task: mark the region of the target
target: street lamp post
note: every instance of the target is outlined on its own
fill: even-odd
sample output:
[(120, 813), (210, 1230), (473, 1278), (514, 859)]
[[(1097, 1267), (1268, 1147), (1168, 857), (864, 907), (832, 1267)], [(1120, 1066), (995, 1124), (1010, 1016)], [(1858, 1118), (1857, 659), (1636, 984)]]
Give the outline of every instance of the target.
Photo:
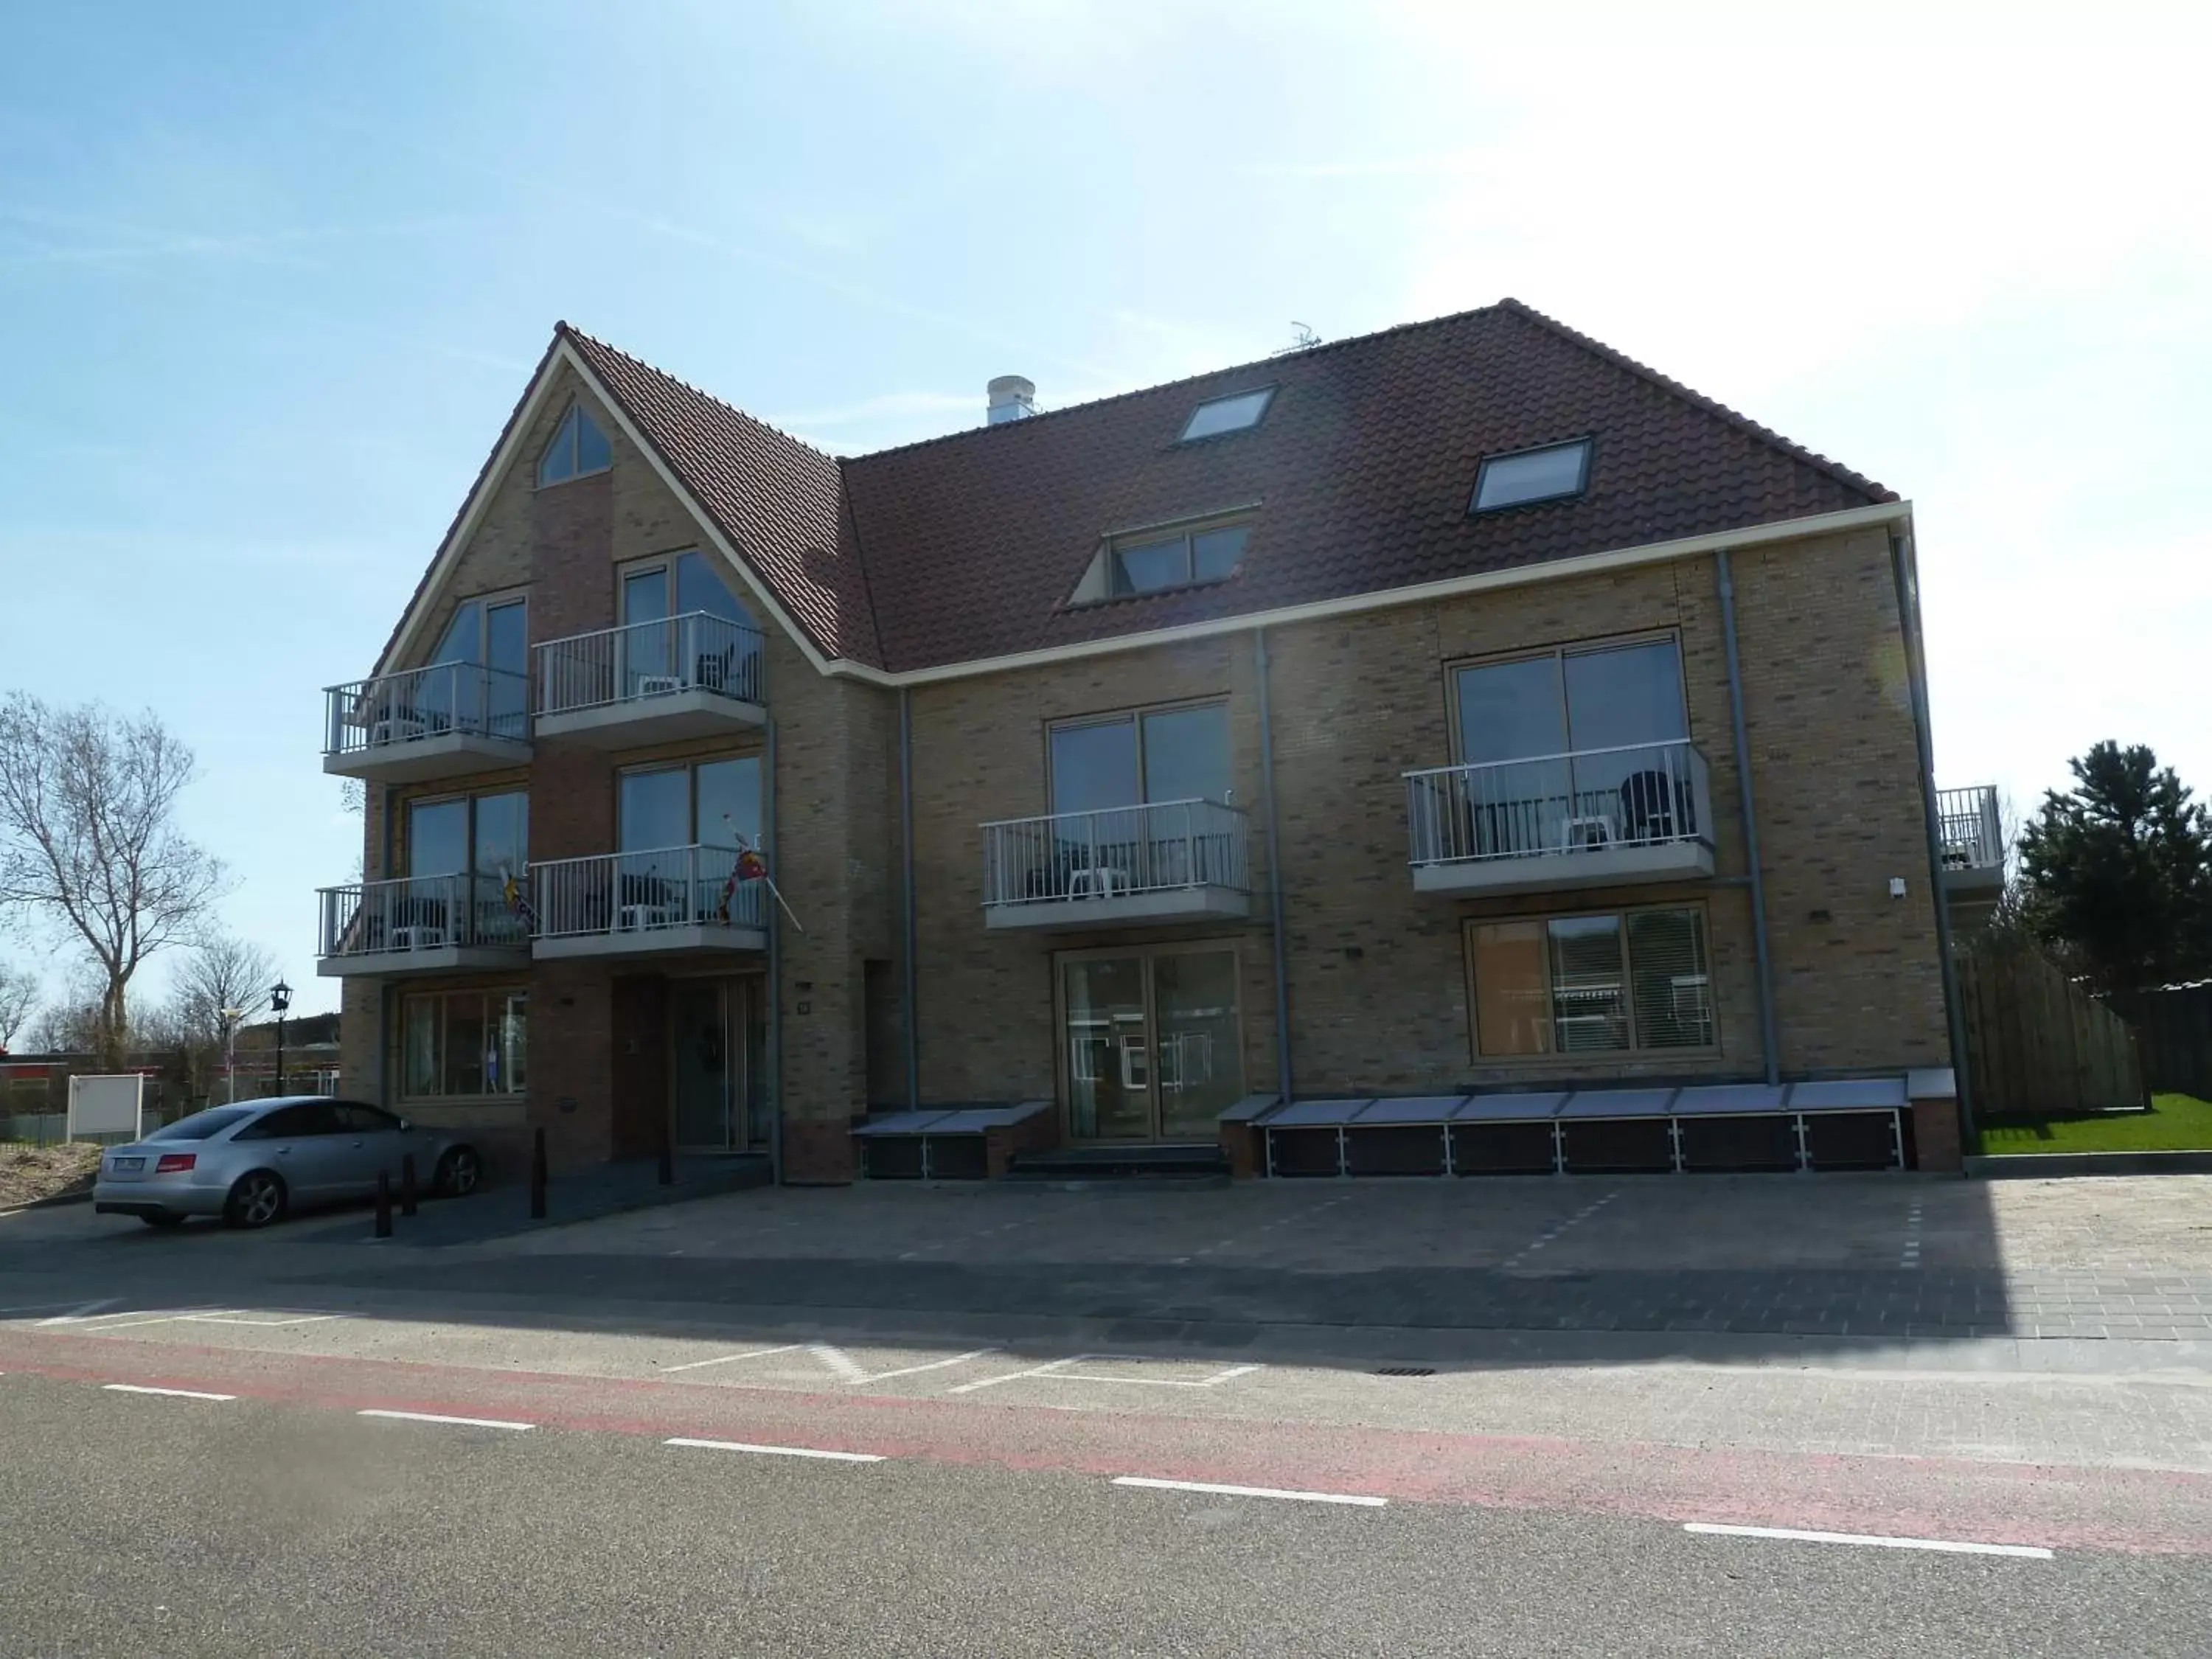
[(224, 1007), (219, 1011), (225, 1045), (227, 1103), (236, 1103), (234, 1054), (235, 1037), (239, 1025), (249, 1011), (240, 1007)]
[(291, 988), (280, 979), (270, 992), (270, 1004), (276, 1018), (276, 1093), (280, 1097), (284, 1094), (283, 1040), (284, 1031), (284, 1016), (289, 1007), (292, 994)]

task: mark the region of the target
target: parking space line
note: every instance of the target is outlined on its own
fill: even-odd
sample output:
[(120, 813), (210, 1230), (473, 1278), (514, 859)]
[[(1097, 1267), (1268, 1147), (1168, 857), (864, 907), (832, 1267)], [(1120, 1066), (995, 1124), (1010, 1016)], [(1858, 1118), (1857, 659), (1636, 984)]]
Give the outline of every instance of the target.
[(844, 1379), (854, 1384), (871, 1384), (892, 1378), (943, 1369), (967, 1363), (1000, 1352), (998, 1348), (987, 1348), (923, 1364)]
[(125, 1383), (109, 1383), (102, 1385), (104, 1390), (130, 1394), (183, 1398), (213, 1402), (228, 1402), (234, 1400), (236, 1396), (228, 1394), (147, 1385), (135, 1385)]
[(1820, 1531), (1714, 1523), (1692, 1522), (1683, 1525), (1685, 1532), (1700, 1534), (1995, 1556), (2045, 1560), (2055, 1559), (2054, 1551), (2042, 1547), (1825, 1532)]
[[(1203, 1379), (1170, 1379), (1139, 1377), (1109, 1376), (1066, 1371), (1049, 1373), (1049, 1380), (1197, 1389), (1209, 1389), (1226, 1381), (1264, 1369), (1261, 1364), (1249, 1364), (1228, 1368)], [(1140, 1362), (1142, 1356), (1091, 1356), (1095, 1358), (1121, 1358)]]
[(392, 1409), (364, 1408), (357, 1412), (356, 1415), (369, 1418), (418, 1422), (436, 1425), (471, 1426), (514, 1431), (533, 1430), (537, 1425), (530, 1422), (482, 1419)]
[(1911, 1205), (1909, 1213), (1906, 1235), (1899, 1263), (1900, 1269), (1911, 1270), (1919, 1267), (1922, 1244), (1923, 1204), (1917, 1201)]
[(720, 1356), (661, 1368), (662, 1374), (665, 1375), (792, 1352), (806, 1345), (792, 1343)]
[(1571, 1216), (1554, 1223), (1550, 1228), (1522, 1249), (1498, 1264), (1500, 1269), (1510, 1268), (1528, 1256), (1543, 1249), (1565, 1231), (1590, 1218), (1620, 1195), (1620, 1189), (1613, 1189)]
[(854, 1463), (872, 1463), (887, 1461), (880, 1455), (811, 1448), (774, 1445), (685, 1437), (675, 1437), (664, 1440), (663, 1444), (674, 1447), (710, 1449)]
[(1134, 1476), (1115, 1477), (1111, 1483), (1119, 1486), (1188, 1492), (1210, 1495), (1258, 1498), (1375, 1508), (1387, 1507), (1389, 1499), (1379, 1496), (1268, 1488)]
[(189, 1314), (175, 1316), (185, 1322), (270, 1328), (275, 1328), (339, 1319), (351, 1316), (339, 1314), (319, 1314), (270, 1319), (235, 1316), (228, 1314)]
[(39, 1326), (48, 1327), (73, 1323), (91, 1317), (100, 1310), (115, 1306), (123, 1298), (112, 1297), (86, 1302), (70, 1308), (64, 1313), (38, 1321)]
[(1075, 1364), (1085, 1359), (1104, 1357), (1087, 1354), (1073, 1356), (1026, 1370), (958, 1385), (948, 1390), (947, 1394), (963, 1394), (1025, 1378), (1049, 1375), (1066, 1366)]
[(130, 1315), (117, 1316), (101, 1322), (88, 1324), (76, 1334), (100, 1335), (112, 1332), (168, 1322), (176, 1322), (189, 1316), (184, 1313), (143, 1317), (136, 1317)]
[(810, 1353), (826, 1368), (836, 1375), (840, 1380), (849, 1382), (863, 1382), (866, 1380), (866, 1370), (841, 1350), (826, 1343), (814, 1342), (805, 1345)]

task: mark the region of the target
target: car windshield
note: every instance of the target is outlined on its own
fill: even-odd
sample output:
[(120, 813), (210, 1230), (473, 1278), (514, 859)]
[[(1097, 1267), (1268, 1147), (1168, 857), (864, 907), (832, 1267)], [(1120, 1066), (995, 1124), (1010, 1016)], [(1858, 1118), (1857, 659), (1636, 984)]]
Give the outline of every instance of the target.
[(203, 1111), (171, 1123), (145, 1137), (149, 1141), (203, 1140), (220, 1133), (252, 1115), (254, 1108), (226, 1108)]

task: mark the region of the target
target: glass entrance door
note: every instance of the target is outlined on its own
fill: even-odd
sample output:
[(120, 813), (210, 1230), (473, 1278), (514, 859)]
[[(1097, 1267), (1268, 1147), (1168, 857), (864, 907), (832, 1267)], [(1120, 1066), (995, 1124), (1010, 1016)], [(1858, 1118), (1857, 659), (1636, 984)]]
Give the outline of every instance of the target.
[(763, 983), (757, 975), (744, 978), (677, 981), (671, 983), (672, 1079), (674, 1141), (679, 1151), (730, 1153), (746, 1150), (755, 1139), (750, 1106), (762, 1085)]
[(1243, 1094), (1242, 1033), (1235, 952), (1228, 949), (1164, 949), (1064, 958), (1061, 965), (1062, 1041), (1071, 1138), (1079, 1140), (1210, 1140), (1218, 1115)]

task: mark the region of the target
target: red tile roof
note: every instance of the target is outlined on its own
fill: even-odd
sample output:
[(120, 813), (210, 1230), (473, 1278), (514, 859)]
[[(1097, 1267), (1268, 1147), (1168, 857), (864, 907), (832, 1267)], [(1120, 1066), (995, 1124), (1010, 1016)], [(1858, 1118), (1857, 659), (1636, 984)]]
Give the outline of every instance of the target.
[[(1051, 647), (1896, 501), (1896, 495), (1513, 301), (841, 462), (563, 323), (556, 329), (823, 654), (900, 672)], [(1258, 503), (1241, 569), (1211, 586), (1073, 606), (1068, 599), (1109, 532)], [(1594, 441), (1587, 488), (1580, 496), (1471, 517), (1468, 506), (1481, 458), (1586, 435)], [(1197, 403), (1272, 384), (1278, 391), (1258, 427), (1184, 446), (1176, 438)]]

